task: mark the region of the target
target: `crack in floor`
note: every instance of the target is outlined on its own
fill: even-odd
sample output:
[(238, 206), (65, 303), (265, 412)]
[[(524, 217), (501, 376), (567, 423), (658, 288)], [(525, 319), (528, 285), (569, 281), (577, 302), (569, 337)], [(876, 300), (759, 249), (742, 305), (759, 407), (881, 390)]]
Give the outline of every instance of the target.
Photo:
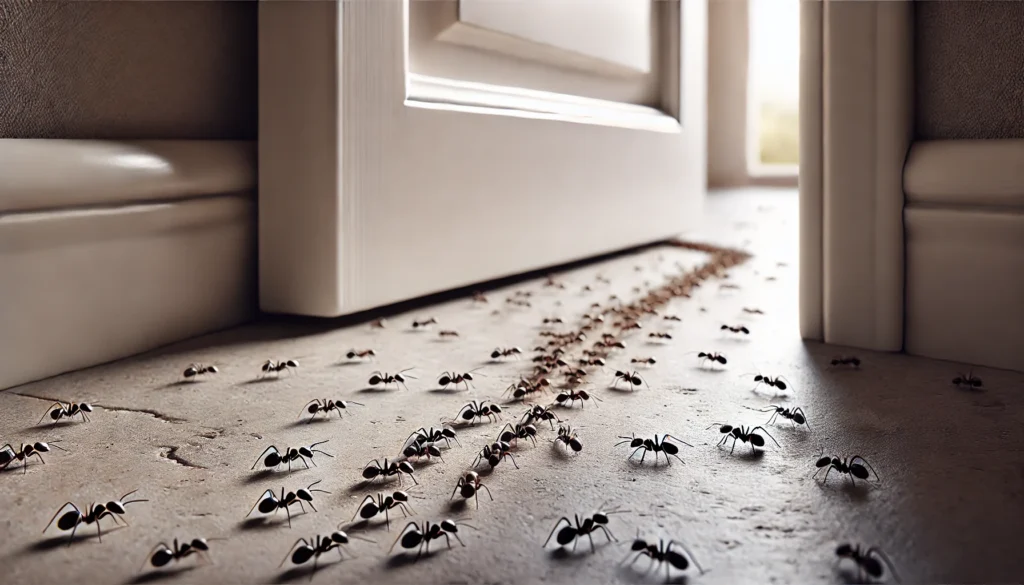
[[(130, 412), (148, 415), (168, 423), (177, 424), (188, 422), (187, 419), (171, 416), (152, 409), (140, 408), (133, 408), (93, 403), (93, 407), (115, 412)], [(10, 394), (19, 396), (53, 403), (58, 403), (67, 404), (69, 401), (50, 397), (34, 395), (11, 391)]]
[(180, 447), (176, 446), (161, 446), (159, 447), (165, 451), (160, 452), (160, 456), (174, 462), (179, 465), (196, 469), (207, 469), (206, 467), (192, 462), (185, 458), (178, 455), (177, 453)]

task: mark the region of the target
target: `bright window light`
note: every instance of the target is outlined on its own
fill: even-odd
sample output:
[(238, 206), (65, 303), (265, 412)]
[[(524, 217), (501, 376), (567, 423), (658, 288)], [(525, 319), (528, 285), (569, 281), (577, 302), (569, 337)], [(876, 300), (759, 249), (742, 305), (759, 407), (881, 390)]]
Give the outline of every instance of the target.
[(799, 108), (799, 51), (800, 47), (799, 0), (751, 0), (750, 5), (750, 40), (748, 118), (748, 164), (752, 175), (775, 174), (796, 174), (798, 162)]

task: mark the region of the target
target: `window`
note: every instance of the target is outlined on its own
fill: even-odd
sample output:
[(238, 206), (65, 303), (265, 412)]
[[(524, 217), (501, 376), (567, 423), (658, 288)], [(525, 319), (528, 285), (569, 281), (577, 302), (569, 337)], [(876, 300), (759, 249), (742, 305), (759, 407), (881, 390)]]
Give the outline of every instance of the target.
[(750, 1), (750, 40), (748, 114), (748, 166), (752, 176), (776, 175), (796, 175), (798, 166), (800, 13), (799, 0), (779, 0), (770, 2)]

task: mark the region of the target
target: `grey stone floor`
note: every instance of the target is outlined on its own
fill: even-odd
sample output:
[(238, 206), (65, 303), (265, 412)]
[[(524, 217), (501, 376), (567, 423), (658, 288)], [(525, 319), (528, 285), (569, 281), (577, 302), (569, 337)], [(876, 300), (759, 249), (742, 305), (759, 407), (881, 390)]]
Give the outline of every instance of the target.
[[(417, 466), (412, 505), (419, 519), (459, 518), (478, 529), (459, 532), (466, 547), (435, 545), (426, 558), (386, 553), (406, 521), (396, 512), (390, 532), (378, 522), (348, 530), (375, 543), (355, 541), (343, 563), (332, 550), (313, 577), (320, 582), (412, 583), (659, 582), (666, 576), (620, 567), (632, 536), (682, 539), (706, 571), (671, 574), (694, 583), (844, 582), (855, 575), (834, 565), (834, 547), (846, 541), (878, 546), (888, 552), (904, 582), (1007, 582), (1024, 580), (1021, 525), (1024, 518), (1024, 374), (981, 368), (985, 391), (961, 391), (949, 383), (964, 365), (893, 354), (855, 352), (864, 361), (860, 371), (828, 369), (829, 358), (850, 350), (800, 341), (796, 327), (796, 197), (792, 191), (720, 193), (709, 201), (709, 220), (693, 239), (743, 247), (756, 255), (729, 273), (739, 288), (722, 290), (714, 281), (667, 310), (680, 316), (670, 343), (648, 344), (646, 330), (669, 328), (654, 320), (592, 376), (591, 390), (602, 402), (558, 412), (578, 430), (585, 447), (577, 457), (566, 457), (552, 444), (553, 431), (542, 426), (537, 446), (522, 444), (515, 453), (520, 470), (505, 462), (484, 478), (495, 500), (481, 499), (480, 507), (451, 505), (448, 499), (460, 474), (497, 433), (500, 423), (459, 429), (460, 446), (444, 451), (444, 460)], [(277, 567), (297, 538), (328, 533), (351, 518), (364, 495), (398, 487), (362, 487), (360, 471), (369, 459), (395, 456), (410, 431), (437, 424), (472, 399), (500, 400), (503, 389), (531, 366), (529, 350), (521, 362), (485, 363), (495, 345), (536, 346), (542, 317), (578, 318), (594, 300), (633, 296), (632, 288), (674, 269), (675, 262), (696, 266), (703, 254), (658, 247), (560, 275), (568, 289), (543, 288), (541, 279), (490, 292), (487, 306), (460, 299), (389, 318), (387, 329), (274, 321), (212, 335), (141, 356), (0, 392), (0, 437), (4, 442), (57, 441), (69, 451), (47, 453), (46, 464), (0, 471), (0, 551), (4, 583), (271, 582), (310, 578), (308, 570)], [(93, 526), (83, 526), (70, 548), (63, 533), (41, 530), (63, 502), (107, 501), (133, 489), (150, 501), (127, 506), (128, 528), (104, 520), (101, 544)], [(623, 544), (605, 545), (602, 536), (593, 555), (585, 539), (575, 554), (554, 553), (540, 546), (559, 516), (591, 512), (603, 502), (630, 510), (612, 517), (609, 527)], [(764, 424), (769, 414), (751, 411), (771, 403), (804, 408), (811, 430), (781, 422), (767, 428), (781, 444), (753, 457), (749, 448), (721, 449), (713, 422)], [(288, 529), (283, 513), (265, 520), (245, 518), (264, 489), (293, 490), (316, 482), (331, 494), (314, 494), (317, 512), (296, 516)], [(172, 573), (138, 572), (148, 552), (158, 541), (211, 537), (212, 566), (187, 559)], [(629, 462), (617, 435), (671, 433), (692, 444), (672, 465)], [(853, 486), (833, 473), (825, 486), (811, 477), (819, 450), (866, 457), (881, 476), (881, 484)], [(267, 473), (249, 470), (266, 446), (298, 446), (321, 440), (333, 458), (316, 455), (317, 468)], [(641, 372), (650, 385), (632, 393), (607, 389), (614, 370), (637, 356), (654, 356), (658, 364)], [(93, 404), (91, 423), (35, 424), (53, 398)], [(345, 416), (307, 424), (296, 419), (305, 404), (316, 397), (359, 401)], [(365, 391), (369, 373), (416, 367), (408, 390)], [(473, 390), (439, 393), (434, 382), (440, 371), (481, 369)], [(298, 372), (268, 381), (255, 381), (264, 359), (298, 359)], [(785, 376), (793, 388), (779, 397), (753, 387), (752, 372)], [(198, 383), (178, 383), (182, 369), (195, 361), (215, 364), (222, 372)], [(460, 338), (442, 342), (434, 331), (410, 331), (411, 319), (437, 316), (439, 328), (459, 330)], [(720, 372), (701, 369), (694, 351), (723, 351), (730, 361)], [(355, 364), (342, 359), (347, 349), (375, 348), (377, 363)], [(516, 290), (534, 291), (531, 309), (510, 307), (502, 301)], [(746, 324), (750, 339), (723, 338), (721, 323)], [(519, 416), (524, 407), (509, 405), (504, 420)], [(760, 307), (764, 315), (744, 314), (742, 307)], [(599, 272), (613, 280), (610, 285), (594, 281)]]

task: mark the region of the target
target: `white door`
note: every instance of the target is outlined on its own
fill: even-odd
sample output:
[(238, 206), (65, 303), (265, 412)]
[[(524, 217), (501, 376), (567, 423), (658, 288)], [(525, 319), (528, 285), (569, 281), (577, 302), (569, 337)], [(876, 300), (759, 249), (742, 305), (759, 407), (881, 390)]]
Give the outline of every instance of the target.
[(310, 2), (297, 0), (260, 3), (260, 71), (259, 200), (260, 304), (264, 311), (319, 316), (336, 316), (671, 237), (698, 221), (706, 184), (706, 1), (582, 0), (339, 0)]

